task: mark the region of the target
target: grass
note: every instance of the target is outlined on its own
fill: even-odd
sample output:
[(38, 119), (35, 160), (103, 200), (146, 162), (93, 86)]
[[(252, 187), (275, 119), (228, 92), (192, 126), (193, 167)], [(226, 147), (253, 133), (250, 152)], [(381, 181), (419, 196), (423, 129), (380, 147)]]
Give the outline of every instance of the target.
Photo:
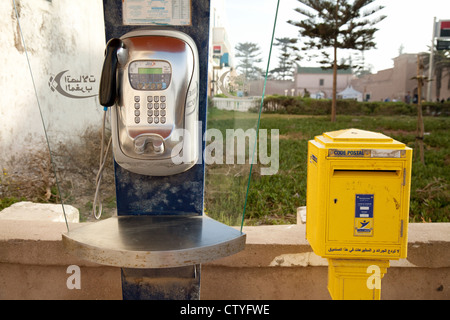
[(0, 211), (14, 204), (15, 203), (22, 201), (26, 201), (26, 198), (7, 197), (5, 198), (0, 198)]
[[(244, 223), (248, 225), (271, 224), (287, 224), (296, 222), (296, 208), (306, 205), (306, 175), (307, 141), (324, 132), (352, 128), (356, 128), (383, 133), (414, 148), (417, 122), (415, 116), (338, 116), (336, 123), (331, 123), (328, 116), (310, 116), (279, 114), (262, 114), (261, 129), (279, 129), (279, 169), (276, 175), (264, 176), (259, 175), (261, 164), (253, 165)], [(410, 215), (410, 222), (450, 222), (450, 194), (449, 190), (450, 170), (450, 117), (425, 117), (425, 166), (417, 161), (413, 161), (413, 167)], [(232, 164), (216, 164), (206, 165), (205, 193), (205, 211), (210, 216), (229, 225), (240, 225), (243, 218), (245, 198), (247, 191), (250, 163), (244, 165)], [(26, 162), (16, 161), (17, 168), (8, 172), (4, 170), (0, 178), (0, 210), (18, 201), (54, 201), (53, 197), (55, 185), (48, 159), (42, 156), (46, 150), (37, 154), (27, 154), (20, 158)], [(83, 221), (90, 219), (95, 178), (95, 169), (98, 165), (98, 146), (82, 145), (76, 150), (57, 149), (58, 161), (67, 165), (61, 175), (63, 197), (66, 204), (72, 204), (79, 208)], [(225, 139), (227, 129), (240, 128), (244, 130), (256, 127), (258, 114), (227, 111), (208, 108), (208, 129), (214, 128), (220, 130)], [(113, 212), (115, 207), (115, 195), (113, 171), (112, 167), (107, 170), (102, 187), (105, 210)], [(97, 141), (94, 132), (86, 136), (83, 141)]]
[[(211, 164), (206, 166), (205, 181), (205, 211), (211, 217), (229, 225), (240, 225), (242, 220), (244, 206), (250, 168), (250, 164), (241, 165), (235, 164), (226, 164), (225, 157), (226, 151), (224, 142), (223, 164)], [(227, 129), (239, 128), (245, 130), (252, 128), (256, 128), (258, 114), (254, 113), (246, 113), (221, 110), (209, 107), (207, 129), (219, 129), (225, 142)], [(246, 160), (250, 157), (247, 152)], [(245, 148), (248, 150), (248, 143)]]
[[(263, 114), (261, 121), (261, 129), (279, 129), (280, 138), (279, 143), (280, 157), (278, 174), (270, 176), (261, 176), (258, 172), (258, 165), (254, 166), (251, 180), (245, 219), (247, 225), (296, 223), (296, 207), (306, 206), (306, 175), (307, 141), (324, 132), (352, 128), (381, 132), (414, 148), (417, 120), (412, 116), (338, 116), (336, 123), (331, 123), (328, 116), (305, 116), (270, 114)], [(425, 117), (425, 166), (414, 159), (413, 166), (410, 215), (410, 222), (450, 222), (450, 195), (449, 190), (450, 166), (450, 117)], [(208, 214), (218, 219), (225, 218), (229, 224), (236, 224), (242, 216), (245, 193), (248, 179), (243, 170), (235, 176), (239, 168), (231, 168), (227, 171), (221, 166), (207, 166), (207, 174), (205, 203)], [(218, 128), (222, 130), (232, 123), (234, 127), (245, 120), (255, 121), (250, 114), (239, 115), (238, 113), (213, 109), (209, 113), (208, 128)]]

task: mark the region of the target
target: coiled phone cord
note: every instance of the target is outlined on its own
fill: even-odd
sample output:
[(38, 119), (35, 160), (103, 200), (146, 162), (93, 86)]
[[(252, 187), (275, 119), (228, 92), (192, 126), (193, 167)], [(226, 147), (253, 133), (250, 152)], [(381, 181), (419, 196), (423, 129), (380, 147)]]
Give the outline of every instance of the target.
[[(104, 150), (105, 146), (104, 140), (105, 132), (106, 116), (108, 108), (104, 106), (104, 111), (102, 128), (101, 135), (101, 142), (100, 161), (99, 170), (96, 177), (96, 189), (93, 204), (93, 214), (96, 220), (100, 220), (102, 213), (102, 203), (99, 192), (104, 168), (111, 144), (112, 140), (112, 135), (108, 142), (106, 147), (106, 151)], [(98, 204), (98, 212), (97, 209), (97, 202)]]

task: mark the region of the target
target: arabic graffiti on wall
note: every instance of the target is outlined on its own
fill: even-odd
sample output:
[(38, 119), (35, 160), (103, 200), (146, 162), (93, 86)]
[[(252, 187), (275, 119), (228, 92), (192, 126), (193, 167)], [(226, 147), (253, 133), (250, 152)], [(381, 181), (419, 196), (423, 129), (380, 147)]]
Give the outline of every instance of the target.
[(53, 92), (57, 92), (62, 95), (68, 98), (77, 99), (81, 99), (94, 97), (99, 94), (94, 93), (98, 91), (96, 84), (96, 80), (95, 76), (87, 74), (83, 75), (78, 75), (74, 76), (69, 74), (65, 74), (70, 70), (66, 70), (59, 73), (55, 76), (51, 75), (49, 79), (48, 84), (50, 88)]

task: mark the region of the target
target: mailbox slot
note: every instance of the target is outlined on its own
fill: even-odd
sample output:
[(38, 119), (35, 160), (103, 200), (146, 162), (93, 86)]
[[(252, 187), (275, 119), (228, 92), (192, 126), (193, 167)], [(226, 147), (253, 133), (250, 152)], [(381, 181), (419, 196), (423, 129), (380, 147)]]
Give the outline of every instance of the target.
[(333, 176), (347, 176), (351, 177), (360, 176), (379, 176), (388, 177), (397, 176), (401, 175), (401, 170), (362, 170), (342, 169), (334, 169), (333, 172)]

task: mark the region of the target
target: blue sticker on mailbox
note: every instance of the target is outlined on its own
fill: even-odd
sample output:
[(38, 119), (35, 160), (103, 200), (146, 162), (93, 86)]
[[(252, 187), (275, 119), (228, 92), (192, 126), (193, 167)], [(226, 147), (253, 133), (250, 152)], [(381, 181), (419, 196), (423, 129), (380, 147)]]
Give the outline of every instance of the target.
[(373, 236), (373, 232), (374, 220), (373, 216), (374, 198), (374, 194), (357, 194), (355, 202), (355, 236)]
[(355, 208), (355, 218), (373, 218), (374, 194), (358, 194), (356, 195)]

